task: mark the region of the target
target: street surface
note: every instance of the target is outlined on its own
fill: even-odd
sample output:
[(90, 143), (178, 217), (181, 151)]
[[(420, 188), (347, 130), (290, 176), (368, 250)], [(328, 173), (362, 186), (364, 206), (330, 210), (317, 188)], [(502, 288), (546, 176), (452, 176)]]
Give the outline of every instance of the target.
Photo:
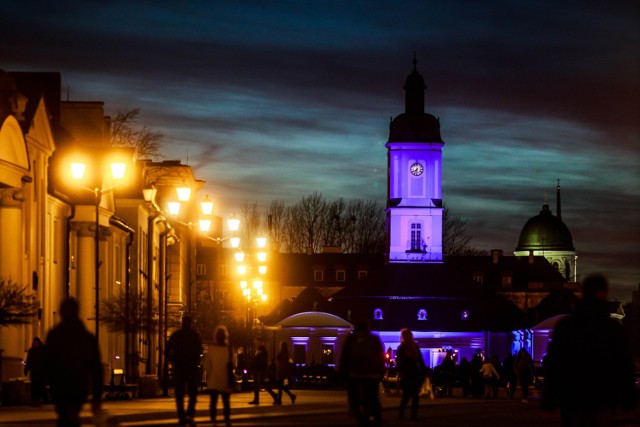
[[(457, 397), (453, 398), (421, 399), (418, 422), (397, 419), (397, 408), (399, 404), (399, 394), (382, 396), (384, 426), (413, 426), (462, 427), (486, 426), (497, 427), (560, 427), (559, 413), (544, 413), (538, 410), (538, 402), (535, 398), (523, 405), (519, 399), (508, 400), (503, 396), (496, 400), (476, 400)], [(355, 420), (347, 415), (346, 396), (345, 391), (327, 390), (294, 390), (298, 397), (294, 406), (286, 397), (282, 406), (274, 406), (270, 397), (265, 392), (261, 393), (261, 406), (248, 405), (253, 395), (247, 392), (233, 394), (231, 399), (232, 413), (232, 425), (241, 427), (256, 426), (302, 426), (306, 427), (323, 426), (339, 427), (355, 425)], [(155, 398), (103, 403), (115, 426), (127, 427), (178, 426), (175, 414), (175, 404), (172, 398)], [(21, 406), (0, 407), (0, 427), (34, 427), (55, 425), (55, 414), (51, 404), (36, 408)], [(208, 415), (209, 395), (199, 395), (196, 421), (198, 426), (212, 426)], [(618, 427), (639, 426), (638, 420), (628, 415), (617, 423)], [(83, 426), (93, 426), (88, 404), (82, 414)], [(218, 425), (222, 425), (221, 402), (218, 402)], [(407, 408), (406, 416), (410, 415)]]

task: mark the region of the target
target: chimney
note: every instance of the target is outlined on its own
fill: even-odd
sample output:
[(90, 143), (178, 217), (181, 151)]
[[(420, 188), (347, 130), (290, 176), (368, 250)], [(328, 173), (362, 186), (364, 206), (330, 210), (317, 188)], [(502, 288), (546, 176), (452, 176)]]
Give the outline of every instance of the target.
[(498, 264), (500, 259), (503, 255), (503, 250), (499, 249), (492, 249), (491, 251), (492, 263), (494, 264)]
[(534, 264), (534, 251), (530, 249), (528, 257), (528, 262), (530, 265)]

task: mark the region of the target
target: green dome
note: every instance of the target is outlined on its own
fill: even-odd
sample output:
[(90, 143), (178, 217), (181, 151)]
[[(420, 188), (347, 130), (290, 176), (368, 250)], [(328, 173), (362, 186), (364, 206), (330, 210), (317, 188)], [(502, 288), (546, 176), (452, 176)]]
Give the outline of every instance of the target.
[(569, 230), (562, 220), (552, 214), (549, 209), (549, 206), (545, 203), (540, 214), (529, 219), (523, 228), (520, 235), (516, 251), (541, 251), (545, 250), (566, 251), (575, 251), (572, 240), (572, 236)]

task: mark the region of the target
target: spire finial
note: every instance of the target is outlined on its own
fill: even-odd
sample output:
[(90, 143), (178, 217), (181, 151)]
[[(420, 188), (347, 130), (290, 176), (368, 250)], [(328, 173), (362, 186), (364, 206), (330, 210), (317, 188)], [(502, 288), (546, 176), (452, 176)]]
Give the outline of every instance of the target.
[(557, 191), (556, 210), (556, 215), (558, 219), (561, 219), (561, 205), (560, 186), (560, 181), (561, 180), (557, 179)]
[(417, 59), (416, 52), (414, 49), (414, 56), (413, 60), (414, 70), (412, 71), (417, 72)]

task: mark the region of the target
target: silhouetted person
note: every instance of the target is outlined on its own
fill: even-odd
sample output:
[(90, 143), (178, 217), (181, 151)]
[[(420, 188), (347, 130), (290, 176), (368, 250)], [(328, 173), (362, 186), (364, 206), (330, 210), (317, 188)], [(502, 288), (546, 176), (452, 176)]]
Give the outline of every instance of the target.
[(621, 325), (611, 317), (607, 306), (608, 286), (607, 280), (603, 276), (594, 275), (588, 277), (583, 284), (583, 299), (574, 312), (559, 322), (554, 330), (545, 361), (545, 377), (542, 404), (542, 409), (553, 409), (558, 405), (560, 409), (563, 426), (567, 427), (582, 426), (612, 426), (616, 408), (621, 405), (624, 410), (632, 409), (635, 401), (632, 360), (629, 349), (625, 341)]
[(97, 415), (100, 411), (103, 382), (102, 367), (98, 343), (94, 335), (89, 332), (79, 318), (77, 301), (71, 297), (62, 302), (60, 308), (61, 322), (49, 332), (46, 339), (45, 354), (45, 363), (53, 400), (58, 418), (58, 427), (77, 427), (81, 426), (79, 415), (82, 407), (91, 389), (92, 392), (92, 412)]
[(356, 322), (354, 332), (346, 338), (341, 352), (339, 369), (342, 376), (347, 382), (350, 413), (356, 417), (357, 425), (362, 426), (372, 425), (377, 426), (381, 425), (382, 419), (379, 395), (379, 383), (383, 378), (385, 369), (384, 364), (384, 349), (379, 338), (371, 333), (367, 321)]
[(484, 386), (483, 378), (480, 371), (482, 367), (483, 363), (482, 356), (480, 353), (476, 352), (473, 356), (470, 363), (471, 379), (471, 391), (472, 397), (477, 399), (481, 397)]
[(508, 354), (506, 358), (503, 361), (503, 370), (504, 374), (505, 386), (507, 390), (507, 396), (509, 399), (513, 399), (517, 385), (517, 375), (515, 369), (515, 359), (512, 354)]
[(442, 377), (443, 390), (447, 397), (453, 397), (453, 382), (455, 377), (456, 369), (456, 365), (453, 359), (453, 352), (450, 350), (448, 350), (445, 357), (440, 366), (440, 369)]
[(208, 346), (205, 364), (207, 375), (207, 386), (210, 397), (210, 416), (214, 426), (216, 422), (217, 402), (219, 394), (222, 397), (224, 422), (228, 427), (230, 424), (230, 395), (233, 390), (229, 377), (229, 363), (232, 364), (231, 351), (228, 341), (228, 334), (225, 327), (219, 326), (216, 331), (215, 336), (215, 343)]
[(400, 386), (402, 390), (402, 396), (399, 408), (399, 418), (403, 418), (405, 409), (409, 400), (411, 399), (411, 419), (416, 421), (418, 409), (420, 388), (426, 377), (427, 371), (426, 366), (418, 345), (415, 341), (412, 333), (410, 329), (406, 328), (401, 330), (401, 343), (397, 350), (396, 357), (398, 371), (400, 378)]
[(462, 356), (458, 369), (458, 377), (460, 382), (462, 394), (464, 398), (468, 397), (469, 393), (471, 376), (471, 369), (470, 364), (466, 358)]
[(514, 364), (514, 368), (517, 375), (518, 381), (520, 383), (522, 394), (522, 403), (528, 403), (528, 391), (533, 379), (533, 362), (531, 356), (525, 348), (521, 348), (516, 356)]
[[(273, 399), (273, 403), (277, 405), (278, 399), (276, 394), (272, 389), (268, 381), (267, 374), (269, 364), (268, 353), (263, 340), (259, 338), (255, 339), (256, 351), (250, 363), (250, 371), (252, 372), (254, 380), (254, 399), (248, 403), (258, 405), (259, 403), (259, 396), (260, 390), (264, 387), (266, 391), (270, 394)], [(275, 371), (273, 376), (275, 377)]]
[(281, 345), (280, 350), (277, 355), (275, 361), (277, 386), (278, 390), (277, 394), (278, 394), (277, 400), (280, 405), (282, 402), (282, 394), (285, 393), (290, 397), (292, 404), (294, 404), (297, 396), (291, 392), (289, 387), (290, 381), (293, 376), (293, 364), (290, 360), (290, 353), (286, 342), (282, 342)]
[(28, 352), (24, 369), (24, 374), (26, 375), (30, 373), (31, 385), (31, 400), (33, 406), (39, 406), (45, 400), (46, 368), (45, 361), (46, 363), (45, 347), (39, 337), (35, 337), (33, 340), (32, 345)]
[[(191, 328), (191, 316), (183, 316), (182, 321), (182, 328), (172, 334), (167, 344), (166, 357), (173, 365), (173, 376), (175, 388), (175, 395), (178, 417), (180, 425), (193, 424), (197, 399), (198, 388), (200, 381), (199, 363), (202, 353), (202, 344), (199, 334)], [(185, 386), (189, 397), (186, 415), (185, 413), (184, 404)]]

